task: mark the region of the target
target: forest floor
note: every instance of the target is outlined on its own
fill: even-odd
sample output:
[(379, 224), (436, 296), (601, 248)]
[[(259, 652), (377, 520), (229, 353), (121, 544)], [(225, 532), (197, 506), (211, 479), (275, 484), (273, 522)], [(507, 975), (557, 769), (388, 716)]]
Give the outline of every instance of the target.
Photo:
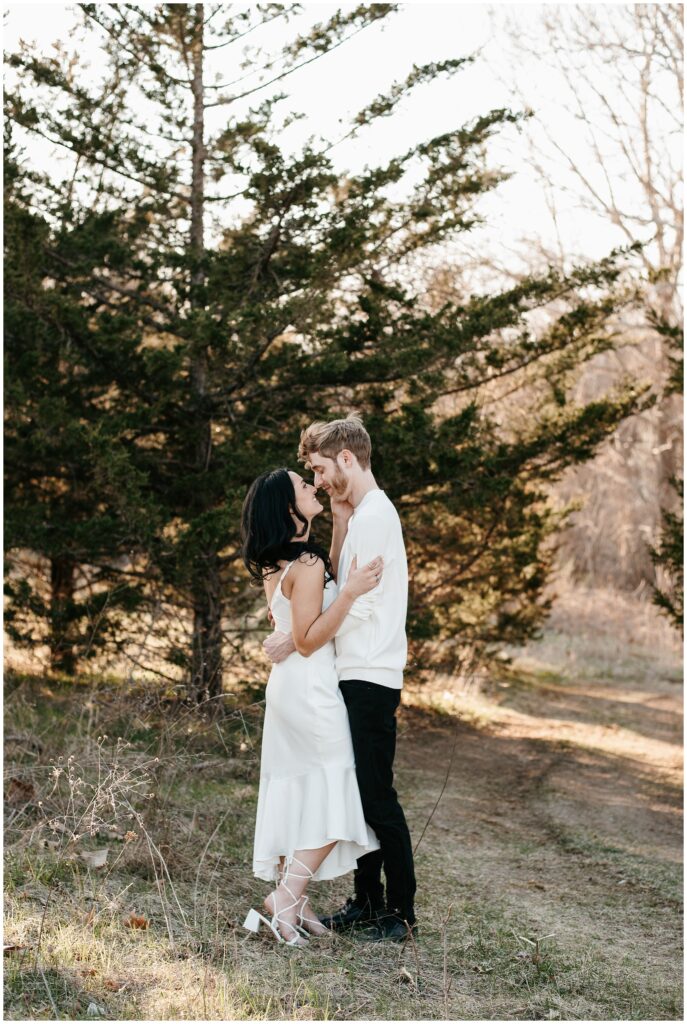
[[(446, 677), (418, 688), (409, 679), (399, 717), (396, 782), (416, 846), (418, 941), (403, 946), (370, 944), (343, 935), (312, 942), (307, 949), (288, 949), (242, 931), (242, 917), (266, 890), (249, 872), (256, 799), (261, 692), (242, 688), (221, 718), (207, 719), (154, 697), (149, 690), (125, 693), (111, 679), (67, 684), (10, 674), (5, 697), (5, 1016), (9, 1019), (297, 1019), (301, 1020), (682, 1019), (682, 677), (679, 639), (651, 606), (610, 592), (571, 590), (560, 597), (541, 640), (511, 651), (515, 661), (467, 690)], [(313, 904), (324, 911), (351, 893), (349, 878), (313, 887)]]

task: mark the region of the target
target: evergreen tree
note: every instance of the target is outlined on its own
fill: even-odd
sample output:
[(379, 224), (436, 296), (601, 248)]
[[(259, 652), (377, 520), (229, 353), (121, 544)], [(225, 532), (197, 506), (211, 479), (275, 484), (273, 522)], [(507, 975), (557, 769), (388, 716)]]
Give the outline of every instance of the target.
[[(565, 388), (580, 363), (616, 343), (607, 320), (629, 297), (620, 280), (625, 255), (616, 252), (596, 265), (524, 280), (516, 289), (429, 309), (413, 271), (416, 260), (476, 224), (475, 201), (507, 176), (488, 169), (484, 153), (491, 134), (520, 115), (497, 109), (357, 175), (336, 174), (326, 147), (312, 141), (291, 157), (279, 146), (278, 82), (393, 10), (392, 5), (363, 5), (299, 35), (260, 65), (261, 80), (209, 82), (208, 56), (273, 20), (288, 20), (295, 9), (269, 4), (234, 12), (233, 6), (169, 4), (143, 10), (132, 5), (82, 5), (89, 28), (101, 34), (104, 73), (100, 86), (85, 86), (67, 53), (48, 60), (24, 51), (9, 57), (20, 83), (7, 94), (9, 119), (74, 154), (73, 177), (60, 185), (34, 171), (34, 190), (51, 210), (50, 276), (78, 303), (83, 326), (72, 338), (87, 371), (108, 387), (89, 438), (93, 470), (90, 507), (115, 515), (108, 571), (115, 572), (125, 539), (133, 559), (121, 572), (140, 601), (163, 600), (189, 616), (189, 632), (163, 630), (161, 655), (183, 669), (195, 700), (220, 693), (225, 656), (238, 657), (256, 598), (239, 563), (239, 511), (248, 483), (267, 465), (293, 464), (299, 430), (311, 420), (360, 410), (373, 437), (375, 474), (402, 514), (413, 572), (410, 630), (417, 658), (427, 642), (435, 664), (456, 667), (466, 647), (483, 657), (498, 644), (531, 636), (547, 610), (540, 594), (550, 565), (550, 540), (559, 519), (546, 507), (543, 486), (573, 462), (586, 459), (642, 397), (629, 383), (605, 400), (576, 407)], [(526, 430), (506, 432), (480, 403), (483, 388), (504, 377), (538, 379), (542, 393)], [(440, 75), (457, 73), (464, 59), (419, 67), (360, 112), (351, 127), (353, 133), (390, 113), (408, 92)], [(224, 216), (210, 242), (207, 223), (219, 208)], [(208, 110), (222, 110), (224, 123), (209, 130)], [(458, 395), (461, 407), (447, 415), (441, 403)], [(548, 325), (535, 330), (533, 316), (549, 310)], [(37, 530), (30, 546), (46, 551)], [(30, 388), (31, 367), (21, 377)]]
[[(676, 509), (662, 508), (663, 529), (661, 537), (657, 545), (649, 547), (652, 561), (666, 572), (669, 584), (663, 589), (659, 586), (652, 585), (654, 603), (667, 614), (673, 624), (683, 631), (684, 619), (684, 480), (673, 474), (669, 479), (670, 486), (676, 497)], [(684, 333), (680, 327), (671, 323), (655, 311), (650, 311), (650, 320), (656, 331), (664, 337), (670, 350), (669, 355), (670, 374), (665, 389), (665, 394), (684, 394), (684, 369), (683, 365)]]
[[(78, 253), (82, 274), (102, 259), (93, 240), (106, 232), (112, 218), (108, 215), (87, 227), (62, 233), (31, 207), (29, 181), (9, 134), (5, 138), (4, 184), (5, 536), (8, 551), (6, 629), (14, 641), (31, 647), (48, 641), (52, 668), (70, 674), (84, 655), (94, 655), (117, 635), (123, 616), (137, 609), (143, 596), (123, 578), (115, 563), (128, 550), (127, 517), (101, 500), (97, 454), (112, 380), (108, 367), (92, 357), (90, 312), (82, 301), (79, 285), (63, 277), (59, 270), (70, 251)], [(37, 553), (45, 562), (44, 578), (24, 571), (21, 567)], [(142, 508), (141, 496), (128, 486), (130, 508)], [(35, 618), (45, 622), (45, 635), (36, 635)]]

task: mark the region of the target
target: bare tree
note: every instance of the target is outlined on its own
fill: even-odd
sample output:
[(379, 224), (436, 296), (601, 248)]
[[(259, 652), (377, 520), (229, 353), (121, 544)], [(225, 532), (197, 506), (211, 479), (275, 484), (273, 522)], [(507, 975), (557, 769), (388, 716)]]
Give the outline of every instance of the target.
[[(656, 325), (672, 328), (683, 322), (680, 289), (684, 227), (682, 188), (683, 31), (681, 4), (629, 5), (543, 5), (533, 20), (497, 7), (491, 12), (500, 44), (499, 75), (507, 67), (508, 85), (532, 116), (526, 126), (527, 168), (539, 184), (552, 222), (549, 236), (524, 231), (518, 246), (523, 274), (546, 263), (564, 266), (583, 255), (572, 231), (577, 216), (593, 231), (595, 224), (620, 242), (643, 242), (640, 258), (645, 282), (646, 313), (618, 321), (626, 342), (618, 351), (601, 354), (587, 366), (575, 388), (583, 402), (600, 394), (619, 376), (629, 372), (651, 382), (656, 399), (654, 408), (623, 423), (593, 463), (573, 468), (556, 491), (561, 499), (585, 498), (584, 508), (575, 516), (562, 550), (578, 574), (599, 582), (611, 580), (628, 588), (656, 580), (648, 546), (655, 541), (660, 528), (662, 507), (675, 507), (676, 495), (669, 484), (682, 465), (681, 401), (668, 387), (672, 369), (668, 330), (656, 330)], [(510, 252), (508, 269), (495, 257), (490, 261), (492, 271), (517, 277)]]

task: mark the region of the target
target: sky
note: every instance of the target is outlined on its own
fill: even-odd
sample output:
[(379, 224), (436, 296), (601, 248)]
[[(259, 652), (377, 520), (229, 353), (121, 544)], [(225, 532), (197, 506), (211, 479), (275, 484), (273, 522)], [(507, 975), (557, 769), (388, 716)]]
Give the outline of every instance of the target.
[[(367, 29), (329, 55), (286, 79), (283, 84), (289, 95), (285, 108), (306, 112), (307, 118), (294, 124), (279, 140), (295, 151), (309, 135), (337, 138), (344, 134), (346, 122), (370, 100), (407, 75), (412, 65), (476, 54), (475, 62), (454, 76), (418, 88), (391, 117), (376, 121), (373, 127), (334, 147), (330, 154), (337, 170), (359, 171), (367, 164), (382, 162), (419, 141), (451, 129), (494, 107), (521, 108), (509, 85), (510, 70), (522, 75), (523, 68), (509, 66), (508, 40), (503, 33), (501, 16), (507, 8), (510, 18), (525, 32), (536, 31), (542, 5), (467, 4), (414, 2), (402, 4), (400, 12)], [(509, 127), (489, 146), (492, 163), (510, 169), (514, 176), (481, 204), (489, 225), (476, 237), (491, 251), (508, 251), (524, 235), (538, 234), (550, 244), (555, 230), (540, 186), (527, 163), (524, 136)], [(6, 7), (4, 49), (14, 50), (20, 38), (34, 43), (46, 54), (56, 40), (68, 42), (68, 31), (75, 18), (73, 5), (23, 2)], [(565, 168), (561, 166), (561, 186), (555, 197), (559, 210), (558, 231), (566, 247), (594, 259), (627, 240), (613, 226), (581, 210), (565, 187)], [(531, 105), (548, 124), (560, 127), (563, 115), (558, 81), (544, 65), (533, 61), (526, 74)], [(564, 138), (593, 176), (594, 161), (581, 126), (568, 118)], [(353, 5), (305, 4), (304, 23), (325, 20), (338, 8)], [(292, 35), (293, 28), (278, 21), (260, 31), (265, 46)], [(32, 159), (54, 160), (47, 147), (31, 143)], [(236, 74), (225, 67), (227, 50), (218, 51), (214, 72)], [(222, 107), (210, 115), (219, 125)], [(97, 52), (92, 55), (97, 68)]]

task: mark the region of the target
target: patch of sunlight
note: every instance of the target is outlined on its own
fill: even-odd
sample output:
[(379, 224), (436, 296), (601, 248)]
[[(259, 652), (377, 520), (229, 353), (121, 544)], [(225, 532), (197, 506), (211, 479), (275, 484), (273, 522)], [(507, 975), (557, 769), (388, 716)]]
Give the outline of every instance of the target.
[[(510, 738), (527, 740), (542, 739), (555, 743), (569, 743), (579, 747), (619, 757), (635, 759), (647, 764), (675, 778), (680, 776), (683, 762), (679, 736), (674, 742), (647, 737), (629, 728), (612, 723), (605, 724), (546, 716), (519, 710), (499, 704), (478, 692), (453, 691), (440, 685), (433, 687), (408, 687), (407, 699), (409, 703), (448, 715), (456, 715), (475, 728), (505, 731)], [(599, 695), (615, 701), (617, 691), (599, 690)], [(622, 691), (630, 704), (638, 694)], [(640, 698), (650, 696), (644, 691)]]
[(682, 751), (679, 744), (644, 736), (630, 729), (613, 724), (605, 725), (558, 718), (549, 718), (497, 706), (492, 717), (494, 724), (507, 727), (508, 735), (515, 738), (530, 739), (546, 739), (573, 743), (578, 746), (616, 756), (635, 759), (663, 770), (678, 771), (682, 766)]

